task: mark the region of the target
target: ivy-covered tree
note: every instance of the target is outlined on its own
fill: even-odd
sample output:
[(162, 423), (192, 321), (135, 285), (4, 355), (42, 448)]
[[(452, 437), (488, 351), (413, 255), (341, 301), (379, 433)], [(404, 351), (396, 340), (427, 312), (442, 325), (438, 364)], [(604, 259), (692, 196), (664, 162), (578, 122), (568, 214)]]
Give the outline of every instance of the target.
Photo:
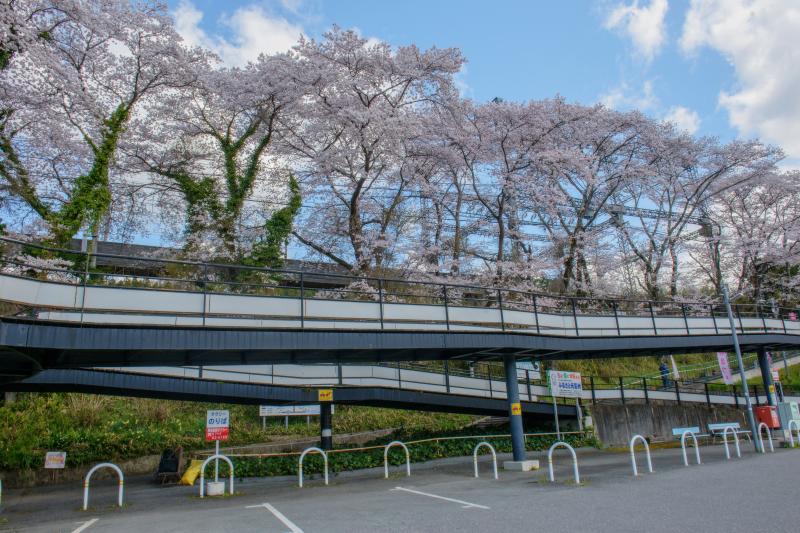
[(163, 119), (148, 125), (150, 133), (136, 154), (146, 170), (159, 176), (158, 184), (178, 191), (185, 205), (185, 228), (186, 246), (189, 253), (227, 261), (238, 261), (261, 266), (274, 266), (280, 264), (279, 243), (285, 242), (300, 205), (299, 186), (280, 158), (278, 149), (284, 117), (292, 111), (298, 96), (292, 70), (294, 64), (288, 55), (264, 56), (243, 68), (223, 68), (215, 64), (208, 64), (199, 72), (197, 86), (153, 107), (152, 113)]
[[(26, 208), (36, 214), (55, 243), (63, 244), (81, 230), (96, 236), (103, 217), (107, 215), (112, 198), (111, 183), (122, 143), (136, 132), (129, 131), (132, 120), (142, 102), (194, 83), (193, 73), (189, 66), (202, 55), (184, 48), (163, 6), (145, 3), (133, 5), (126, 1), (91, 0), (83, 2), (43, 0), (12, 2), (13, 19), (7, 16), (7, 6), (1, 19), (5, 67), (0, 73), (0, 176), (3, 188)], [(33, 36), (10, 44), (8, 36)]]

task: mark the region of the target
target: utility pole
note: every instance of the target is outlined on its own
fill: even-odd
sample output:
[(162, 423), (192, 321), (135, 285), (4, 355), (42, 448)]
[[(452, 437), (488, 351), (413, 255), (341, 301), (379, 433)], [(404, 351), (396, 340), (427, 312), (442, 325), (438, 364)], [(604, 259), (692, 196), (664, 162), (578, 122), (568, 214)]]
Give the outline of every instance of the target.
[(731, 307), (728, 287), (725, 283), (722, 287), (723, 298), (730, 324), (732, 339), (737, 359), (738, 367), (746, 404), (748, 421), (750, 426), (753, 443), (757, 452), (761, 452), (759, 441), (757, 437), (758, 431), (755, 421), (751, 400), (743, 363), (734, 317)]

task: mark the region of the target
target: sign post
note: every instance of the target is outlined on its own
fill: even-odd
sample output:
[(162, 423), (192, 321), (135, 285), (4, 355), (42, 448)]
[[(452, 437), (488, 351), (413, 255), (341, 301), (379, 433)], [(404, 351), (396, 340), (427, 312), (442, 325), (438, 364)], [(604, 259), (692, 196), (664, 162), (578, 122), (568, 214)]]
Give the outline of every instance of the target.
[(553, 402), (557, 436), (559, 440), (561, 439), (556, 398), (560, 397), (580, 399), (582, 395), (582, 385), (581, 374), (577, 372), (550, 370), (548, 373), (548, 381)]
[[(215, 441), (215, 455), (219, 455), (219, 442), (222, 440), (228, 440), (229, 432), (229, 423), (230, 419), (228, 410), (207, 410), (206, 433), (205, 437), (207, 441)], [(219, 482), (219, 464), (218, 459), (215, 459), (215, 482)]]

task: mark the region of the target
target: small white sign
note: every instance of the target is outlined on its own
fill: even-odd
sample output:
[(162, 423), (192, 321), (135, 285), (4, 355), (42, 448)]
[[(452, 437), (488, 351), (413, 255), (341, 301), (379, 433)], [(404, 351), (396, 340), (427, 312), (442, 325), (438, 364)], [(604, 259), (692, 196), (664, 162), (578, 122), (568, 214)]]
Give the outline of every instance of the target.
[(206, 437), (206, 441), (227, 440), (229, 435), (229, 423), (230, 419), (228, 410), (207, 410)]
[[(259, 416), (263, 417), (278, 416), (320, 416), (320, 405), (299, 405), (279, 406), (259, 405)], [(331, 404), (331, 411), (333, 414), (335, 406)]]
[(727, 352), (717, 352), (718, 362), (720, 370), (723, 380), (725, 384), (730, 385), (734, 383), (732, 372), (730, 368)]
[(581, 374), (577, 372), (559, 371), (551, 371), (547, 372), (551, 395), (557, 397), (580, 398), (582, 395), (582, 387)]
[(772, 377), (773, 381), (780, 381), (779, 371), (775, 370), (772, 370)]
[(66, 460), (66, 452), (56, 451), (46, 452), (44, 468), (47, 469), (64, 469)]
[(523, 361), (518, 361), (516, 365), (517, 369), (518, 379), (524, 379), (528, 377), (532, 380), (537, 380), (541, 379), (540, 365), (539, 362)]

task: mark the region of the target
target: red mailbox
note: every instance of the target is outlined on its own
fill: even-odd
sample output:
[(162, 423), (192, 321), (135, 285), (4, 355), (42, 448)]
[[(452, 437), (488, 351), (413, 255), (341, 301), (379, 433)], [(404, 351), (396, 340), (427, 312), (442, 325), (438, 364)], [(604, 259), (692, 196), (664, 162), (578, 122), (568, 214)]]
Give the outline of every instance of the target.
[(759, 423), (763, 422), (771, 429), (777, 429), (781, 428), (776, 406), (759, 406), (754, 408), (754, 413), (756, 418)]

